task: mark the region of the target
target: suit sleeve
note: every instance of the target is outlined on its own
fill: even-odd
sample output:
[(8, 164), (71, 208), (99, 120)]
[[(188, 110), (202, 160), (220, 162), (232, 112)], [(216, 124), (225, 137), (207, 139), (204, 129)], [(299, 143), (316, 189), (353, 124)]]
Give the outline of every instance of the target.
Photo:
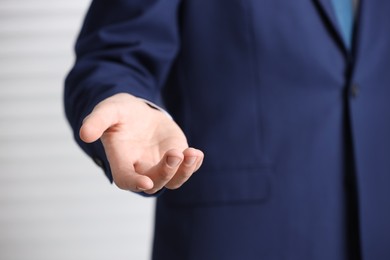
[(112, 181), (111, 171), (100, 140), (91, 144), (84, 144), (79, 137), (79, 131), (83, 118), (91, 112), (95, 105), (104, 99), (118, 93), (129, 93), (161, 106), (160, 95), (162, 89), (168, 76), (170, 69), (179, 49), (178, 12), (180, 0), (94, 0), (89, 9), (75, 46), (76, 60), (65, 81), (64, 101), (66, 116), (73, 130), (75, 139), (81, 147), (97, 164), (103, 168), (108, 178)]

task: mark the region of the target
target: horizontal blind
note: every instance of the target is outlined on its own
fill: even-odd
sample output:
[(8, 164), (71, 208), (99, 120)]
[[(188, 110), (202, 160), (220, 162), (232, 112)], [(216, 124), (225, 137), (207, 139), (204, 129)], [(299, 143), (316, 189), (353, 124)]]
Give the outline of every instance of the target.
[(153, 200), (140, 197), (129, 192), (121, 191), (107, 181), (102, 171), (96, 167), (90, 159), (82, 153), (73, 140), (70, 129), (65, 120), (62, 103), (63, 81), (73, 62), (73, 45), (84, 15), (89, 4), (88, 0), (0, 0), (0, 259), (9, 260), (26, 260), (113, 259), (117, 260), (148, 259), (152, 233)]

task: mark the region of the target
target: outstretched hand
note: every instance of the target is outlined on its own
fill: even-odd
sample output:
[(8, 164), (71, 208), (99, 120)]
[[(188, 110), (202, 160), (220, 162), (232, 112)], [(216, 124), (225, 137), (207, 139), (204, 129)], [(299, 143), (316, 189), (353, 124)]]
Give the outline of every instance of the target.
[(97, 105), (91, 113), (84, 120), (80, 132), (80, 138), (85, 142), (89, 143), (101, 139), (110, 165), (114, 181), (119, 188), (136, 192), (142, 191), (149, 194), (153, 194), (164, 187), (171, 189), (177, 189), (189, 179), (193, 173), (199, 169), (203, 160), (203, 154), (200, 150), (189, 148), (184, 133), (174, 121), (161, 112), (148, 106), (145, 102), (129, 94), (120, 93), (106, 99)]

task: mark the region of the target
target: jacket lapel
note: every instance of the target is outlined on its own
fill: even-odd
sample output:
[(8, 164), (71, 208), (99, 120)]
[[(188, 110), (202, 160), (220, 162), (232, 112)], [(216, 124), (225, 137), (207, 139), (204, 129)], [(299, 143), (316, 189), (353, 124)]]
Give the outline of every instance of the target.
[(331, 0), (313, 0), (314, 2), (320, 10), (323, 16), (326, 21), (325, 22), (329, 25), (331, 30), (335, 35), (339, 43), (343, 46), (346, 51), (348, 51), (343, 39), (341, 31), (339, 25), (338, 20), (334, 11)]
[[(365, 60), (360, 60), (365, 56), (379, 57), (382, 51), (387, 53), (389, 46), (389, 28), (388, 30), (389, 19), (390, 1), (374, 0), (360, 0), (359, 4), (357, 25), (356, 32), (356, 57), (362, 64), (366, 62)], [(380, 58), (385, 59), (385, 56)]]

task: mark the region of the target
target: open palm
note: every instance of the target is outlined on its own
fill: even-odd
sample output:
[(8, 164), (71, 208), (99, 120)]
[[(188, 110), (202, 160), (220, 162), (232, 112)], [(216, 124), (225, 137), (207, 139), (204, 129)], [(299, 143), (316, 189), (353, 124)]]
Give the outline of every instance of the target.
[(80, 130), (80, 138), (86, 142), (92, 142), (101, 138), (111, 169), (115, 183), (119, 188), (138, 192), (142, 191), (152, 194), (165, 187), (171, 189), (178, 188), (189, 179), (194, 172), (200, 167), (203, 159), (203, 154), (200, 150), (189, 148), (184, 133), (174, 121), (159, 111), (150, 107), (143, 101), (128, 94), (117, 94), (103, 101), (97, 105), (90, 115), (86, 117)]

